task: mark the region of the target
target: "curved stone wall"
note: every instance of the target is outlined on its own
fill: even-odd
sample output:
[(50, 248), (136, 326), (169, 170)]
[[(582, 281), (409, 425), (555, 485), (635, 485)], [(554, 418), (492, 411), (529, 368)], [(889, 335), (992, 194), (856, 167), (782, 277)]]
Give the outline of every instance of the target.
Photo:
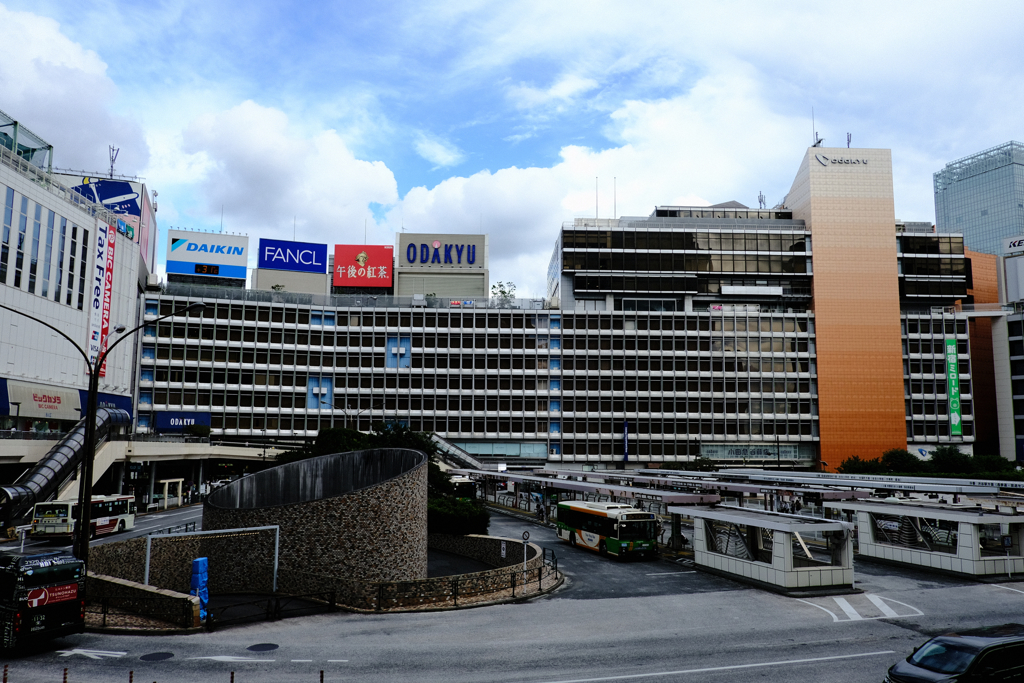
[(212, 493), (204, 503), (203, 530), (280, 525), (279, 575), (289, 571), (325, 573), (361, 582), (402, 581), (427, 578), (427, 457), (423, 452), (401, 449), (380, 449), (323, 456), (275, 467), (233, 482)]

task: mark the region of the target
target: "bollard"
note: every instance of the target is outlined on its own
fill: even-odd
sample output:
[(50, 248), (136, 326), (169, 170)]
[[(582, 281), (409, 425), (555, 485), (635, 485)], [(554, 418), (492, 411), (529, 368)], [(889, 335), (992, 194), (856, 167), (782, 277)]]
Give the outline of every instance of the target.
[(230, 673), (230, 683), (234, 683), (235, 679), (235, 673), (236, 672), (232, 671)]
[(64, 667), (63, 672), (63, 683), (68, 683), (68, 669)]
[(320, 677), (320, 683), (324, 683), (324, 671), (322, 670), (321, 669), (319, 673)]
[(130, 670), (129, 675), (129, 683), (133, 683), (133, 676), (134, 672)]
[(8, 683), (8, 666), (6, 663), (3, 668), (3, 683)]

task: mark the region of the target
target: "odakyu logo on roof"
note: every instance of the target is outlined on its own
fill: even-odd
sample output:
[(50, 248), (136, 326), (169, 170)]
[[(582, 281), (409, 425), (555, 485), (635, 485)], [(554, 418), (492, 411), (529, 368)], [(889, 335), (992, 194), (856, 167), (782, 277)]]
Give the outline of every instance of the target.
[(409, 264), (467, 264), (472, 265), (476, 263), (476, 244), (442, 244), (439, 240), (435, 240), (430, 244), (408, 244), (406, 251), (406, 259)]
[(830, 157), (823, 154), (819, 153), (815, 154), (815, 158), (821, 165), (826, 166), (833, 164), (844, 164), (848, 165), (852, 164), (867, 165), (868, 161), (867, 159), (859, 158), (835, 157)]
[(171, 238), (171, 252), (176, 251), (183, 246), (186, 252), (192, 252), (243, 256), (245, 248), (240, 246), (235, 246), (219, 244), (195, 242), (185, 238)]

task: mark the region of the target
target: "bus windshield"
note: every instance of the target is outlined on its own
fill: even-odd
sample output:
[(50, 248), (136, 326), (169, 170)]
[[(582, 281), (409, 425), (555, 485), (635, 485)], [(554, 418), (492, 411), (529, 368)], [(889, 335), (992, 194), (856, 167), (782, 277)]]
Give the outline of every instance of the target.
[(621, 540), (641, 540), (653, 538), (657, 536), (656, 521), (629, 521), (620, 523), (618, 537)]
[(29, 569), (24, 574), (24, 587), (33, 588), (71, 583), (79, 581), (81, 573), (81, 567), (73, 564)]
[(36, 516), (68, 517), (69, 504), (52, 503), (50, 504), (37, 504), (35, 507), (35, 512)]

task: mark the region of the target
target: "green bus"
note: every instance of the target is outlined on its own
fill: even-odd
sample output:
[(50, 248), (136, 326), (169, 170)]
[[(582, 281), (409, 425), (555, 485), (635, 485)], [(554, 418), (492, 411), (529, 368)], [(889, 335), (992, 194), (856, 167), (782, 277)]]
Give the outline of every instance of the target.
[(558, 537), (572, 545), (597, 551), (603, 555), (613, 555), (620, 558), (629, 556), (650, 557), (657, 553), (657, 540), (660, 529), (660, 522), (654, 513), (638, 511), (628, 504), (564, 501), (558, 503), (557, 510)]

